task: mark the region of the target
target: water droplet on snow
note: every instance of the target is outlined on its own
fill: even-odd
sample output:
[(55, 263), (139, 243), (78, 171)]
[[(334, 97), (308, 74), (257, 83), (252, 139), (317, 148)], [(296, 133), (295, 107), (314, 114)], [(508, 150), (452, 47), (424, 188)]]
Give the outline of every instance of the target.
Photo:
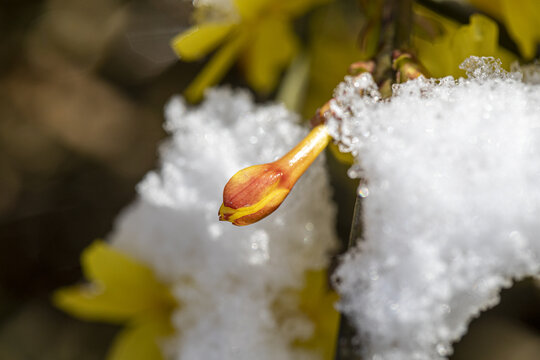
[(365, 198), (369, 196), (369, 188), (365, 185), (360, 185), (358, 189), (358, 195), (363, 198)]

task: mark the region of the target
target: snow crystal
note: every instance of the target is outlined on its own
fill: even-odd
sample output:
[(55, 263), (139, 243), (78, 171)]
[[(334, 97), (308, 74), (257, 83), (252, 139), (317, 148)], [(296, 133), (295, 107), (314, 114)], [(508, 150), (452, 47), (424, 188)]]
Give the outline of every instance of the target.
[(336, 274), (336, 285), (342, 297), (339, 308), (346, 313), (357, 327), (362, 350), (366, 359), (401, 360), (445, 359), (452, 351), (451, 344), (465, 333), (470, 319), (498, 302), (500, 289), (511, 285), (513, 280), (538, 274), (540, 269), (540, 135), (540, 86), (520, 82), (521, 74), (504, 72), (493, 58), (472, 58), (463, 63), (469, 78), (417, 79), (394, 87), (394, 97), (382, 101), (369, 74), (357, 79), (349, 77), (336, 89), (329, 126), (342, 149), (353, 152), (357, 162), (350, 174), (365, 178), (369, 191), (362, 201), (364, 218), (363, 240), (343, 258)]
[[(175, 295), (181, 304), (173, 319), (178, 332), (177, 340), (167, 348), (173, 358), (185, 360), (250, 359), (257, 353), (257, 359), (297, 359), (302, 355), (289, 348), (294, 339), (305, 337), (312, 325), (291, 303), (291, 309), (282, 309), (299, 321), (291, 329), (290, 322), (280, 323), (274, 315), (276, 298), (287, 288), (300, 288), (303, 284), (303, 273), (309, 269), (319, 269), (327, 265), (327, 253), (335, 244), (333, 207), (322, 158), (318, 159), (297, 184), (278, 211), (254, 225), (240, 228), (217, 220), (224, 185), (235, 172), (250, 165), (272, 161), (283, 155), (306, 135), (306, 130), (297, 124), (297, 117), (278, 105), (256, 106), (247, 92), (222, 89), (208, 92), (206, 101), (196, 108), (187, 108), (180, 97), (173, 98), (166, 107), (166, 129), (172, 136), (161, 148), (161, 169), (148, 174), (138, 187), (139, 198), (121, 217), (110, 239), (115, 246), (151, 265), (161, 279), (173, 286)], [(314, 354), (304, 354), (308, 360), (316, 358)]]

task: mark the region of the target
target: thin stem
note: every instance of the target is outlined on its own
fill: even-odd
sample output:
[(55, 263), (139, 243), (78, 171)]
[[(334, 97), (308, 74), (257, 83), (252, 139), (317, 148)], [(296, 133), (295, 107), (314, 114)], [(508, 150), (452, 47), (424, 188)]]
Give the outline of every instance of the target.
[(379, 50), (375, 57), (376, 69), (374, 76), (375, 79), (380, 86), (381, 92), (385, 93), (385, 82), (386, 86), (395, 79), (394, 72), (392, 68), (392, 56), (395, 50), (400, 50), (407, 51), (410, 47), (410, 40), (413, 23), (413, 11), (412, 13), (413, 0), (385, 0), (379, 3), (381, 7), (381, 24), (379, 36)]
[[(335, 360), (353, 360), (360, 359), (354, 341), (354, 336), (356, 332), (349, 322), (346, 317), (342, 315), (339, 321), (339, 330), (336, 348)], [(354, 247), (361, 236), (363, 226), (362, 225), (362, 198), (358, 192), (357, 194), (354, 207), (353, 214), (349, 237), (348, 248)]]
[(356, 245), (357, 241), (361, 236), (362, 232), (362, 201), (363, 197), (357, 192), (354, 209), (353, 212), (353, 216), (350, 230), (348, 248), (352, 247)]
[(410, 40), (413, 24), (413, 12), (412, 10), (413, 0), (394, 0), (395, 2), (393, 8), (395, 12), (393, 15), (395, 24), (393, 44), (394, 50), (408, 50), (410, 47)]

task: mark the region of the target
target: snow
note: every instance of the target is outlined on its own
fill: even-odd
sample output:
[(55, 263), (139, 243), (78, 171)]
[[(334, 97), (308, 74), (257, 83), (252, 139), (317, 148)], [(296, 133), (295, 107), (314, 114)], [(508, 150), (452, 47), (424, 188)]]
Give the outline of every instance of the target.
[(465, 334), (469, 322), (482, 311), (497, 304), (500, 290), (511, 285), (513, 280), (540, 274), (540, 86), (521, 82), (521, 73), (506, 73), (495, 59), (470, 57), (463, 65), (469, 78), (417, 79), (394, 87), (394, 97), (382, 100), (369, 74), (356, 78), (348, 77), (337, 87), (331, 107), (333, 114), (327, 125), (342, 150), (353, 152), (357, 162), (349, 172), (352, 176), (365, 178), (368, 187), (363, 189), (363, 236), (358, 245), (344, 256), (335, 274), (336, 286), (342, 298), (339, 307), (352, 321), (358, 330), (358, 339), (365, 359), (382, 360), (446, 359), (452, 352), (451, 344)]
[[(198, 359), (253, 359), (256, 353), (258, 359), (317, 359), (317, 355), (292, 348), (291, 343), (296, 339), (310, 337), (314, 325), (298, 310), (295, 301), (277, 310), (275, 303), (285, 290), (302, 288), (305, 270), (327, 267), (329, 252), (337, 242), (334, 233), (334, 207), (332, 203), (323, 159), (318, 159), (297, 184), (278, 211), (256, 224), (245, 227), (237, 227), (217, 220), (224, 185), (235, 172), (250, 165), (272, 161), (283, 155), (308, 133), (298, 123), (298, 117), (279, 105), (255, 105), (247, 92), (220, 89), (207, 92), (206, 99), (199, 107), (188, 108), (180, 97), (172, 98), (166, 108), (166, 128), (171, 137), (160, 147), (161, 168), (148, 174), (138, 186), (138, 199), (120, 216), (115, 230), (109, 239), (113, 245), (151, 266), (161, 280), (170, 285), (181, 305), (172, 318), (178, 334), (165, 346), (171, 358), (185, 360)], [(288, 314), (287, 321), (281, 321), (278, 312)]]

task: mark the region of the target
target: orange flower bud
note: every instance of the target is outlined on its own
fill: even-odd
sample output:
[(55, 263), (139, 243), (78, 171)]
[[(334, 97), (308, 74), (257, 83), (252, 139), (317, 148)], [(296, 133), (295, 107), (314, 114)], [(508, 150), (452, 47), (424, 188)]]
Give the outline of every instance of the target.
[(317, 126), (296, 146), (283, 157), (271, 163), (252, 166), (239, 171), (229, 180), (224, 189), (223, 196), (223, 202), (219, 211), (219, 221), (229, 221), (238, 226), (248, 225), (258, 221), (269, 215), (280, 206), (289, 193), (293, 186), (320, 153), (328, 144), (330, 137), (325, 125), (321, 124)]

